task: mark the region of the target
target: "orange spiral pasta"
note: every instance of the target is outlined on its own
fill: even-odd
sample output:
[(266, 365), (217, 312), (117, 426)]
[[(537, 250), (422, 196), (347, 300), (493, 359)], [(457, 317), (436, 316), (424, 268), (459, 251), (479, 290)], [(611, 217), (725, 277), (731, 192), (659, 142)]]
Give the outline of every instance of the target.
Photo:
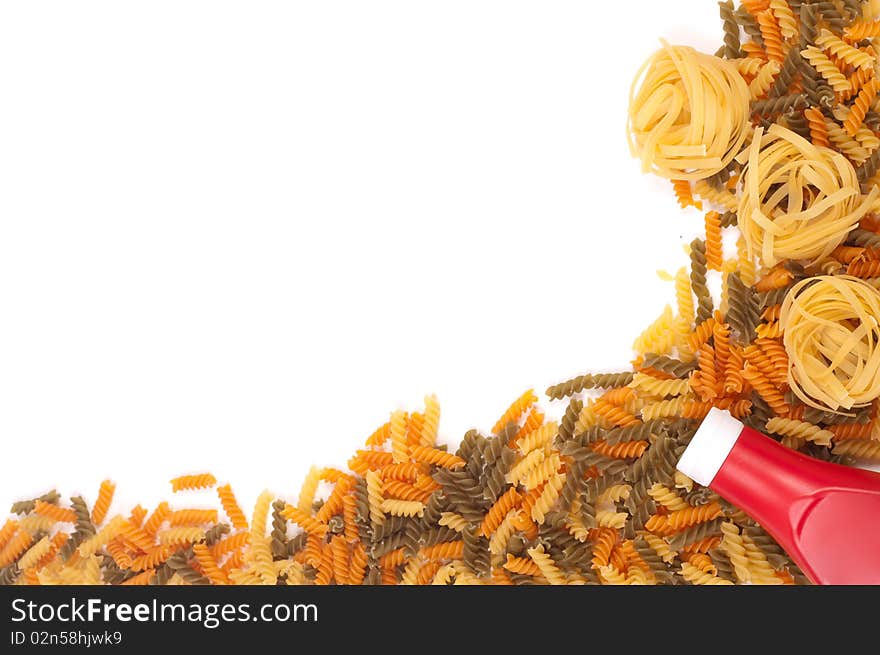
[(410, 462), (404, 463), (392, 464), (379, 468), (380, 477), (384, 480), (395, 480), (412, 483), (418, 478), (423, 471), (423, 466), (419, 464)]
[(508, 423), (517, 422), (524, 413), (538, 400), (533, 390), (529, 389), (521, 396), (514, 401), (496, 422), (491, 430), (495, 434), (499, 433)]
[(512, 572), (517, 573), (522, 575), (537, 576), (541, 575), (541, 571), (537, 565), (533, 560), (515, 556), (509, 553), (508, 553), (503, 567)]
[(480, 534), (487, 536), (491, 535), (498, 527), (509, 511), (520, 505), (523, 499), (514, 485), (504, 493), (500, 496), (487, 512), (480, 526)]
[(351, 553), (349, 576), (349, 583), (353, 585), (358, 585), (362, 584), (365, 575), (368, 559), (363, 545), (359, 540), (354, 542)]
[(831, 425), (827, 429), (834, 434), (835, 438), (839, 440), (856, 439), (871, 439), (874, 427), (869, 423), (862, 424), (860, 423), (839, 423), (841, 424)]
[(619, 532), (615, 529), (604, 527), (595, 528), (590, 531), (589, 539), (593, 544), (593, 552), (592, 565), (594, 569), (608, 564), (611, 559), (611, 554), (618, 542), (619, 538)]
[(439, 559), (462, 559), (464, 551), (464, 543), (461, 539), (456, 541), (442, 542), (434, 545), (421, 548), (419, 552), (421, 556), (428, 560)]
[(790, 407), (786, 402), (783, 396), (772, 383), (762, 374), (758, 368), (751, 366), (746, 366), (743, 371), (743, 376), (752, 386), (755, 390), (771, 408), (777, 416), (785, 417), (789, 415), (790, 411)]
[(457, 468), (464, 465), (465, 461), (456, 455), (431, 447), (417, 446), (412, 449), (410, 454), (411, 458), (417, 462), (436, 465), (445, 468)]
[(77, 520), (76, 513), (72, 509), (60, 507), (54, 504), (48, 503), (38, 499), (35, 503), (34, 508), (35, 513), (51, 518), (58, 522), (75, 524)]
[(375, 470), (395, 463), (393, 454), (389, 452), (369, 450), (358, 450), (353, 458), (349, 459), (348, 466), (352, 471), (364, 476), (368, 470)]
[(851, 42), (863, 41), (862, 40), (880, 37), (880, 22), (866, 19), (858, 19), (845, 28), (844, 32), (845, 38)]
[(867, 81), (856, 96), (850, 108), (850, 113), (844, 121), (843, 126), (846, 131), (851, 137), (855, 137), (874, 101), (880, 88), (880, 82), (876, 78)]
[(769, 291), (787, 286), (793, 278), (792, 273), (782, 266), (775, 266), (763, 276), (755, 283), (755, 287), (756, 291), (763, 292)]
[(162, 500), (143, 525), (143, 530), (149, 534), (155, 534), (163, 522), (169, 518), (171, 514), (171, 509), (167, 502), (163, 501)]
[(216, 509), (184, 509), (173, 511), (169, 518), (170, 526), (193, 526), (216, 523), (218, 514)]
[(604, 400), (598, 399), (593, 406), (596, 413), (612, 424), (622, 427), (639, 424), (640, 422), (637, 417), (621, 408), (611, 404)]
[(335, 535), (330, 542), (330, 546), (334, 576), (337, 584), (349, 584), (349, 548), (345, 538), (339, 535)]
[(142, 571), (154, 568), (163, 563), (177, 550), (177, 546), (167, 545), (160, 545), (153, 548), (148, 552), (143, 555), (137, 557), (132, 560), (131, 570)]
[(712, 336), (714, 328), (716, 322), (714, 318), (709, 318), (698, 325), (688, 340), (688, 345), (691, 351), (695, 352), (701, 348)]
[(764, 43), (765, 50), (769, 59), (781, 63), (785, 60), (785, 52), (782, 35), (778, 24), (772, 12), (768, 9), (758, 13), (756, 17)]
[(127, 542), (144, 551), (149, 550), (154, 544), (154, 535), (148, 533), (140, 527), (127, 521), (123, 521), (120, 525), (119, 533)]
[(880, 277), (880, 261), (861, 261), (857, 260), (850, 263), (847, 268), (847, 275), (849, 275), (860, 278), (871, 278)]
[(718, 374), (715, 367), (715, 351), (713, 347), (708, 345), (703, 345), (698, 352), (698, 363), (699, 369), (692, 374), (690, 378), (690, 383), (693, 390), (704, 400), (710, 400), (718, 395), (719, 387), (719, 383)]
[(281, 515), (302, 527), (304, 531), (322, 537), (327, 533), (328, 526), (317, 519), (301, 511), (299, 508), (292, 505), (286, 505), (281, 512)]
[(92, 514), (92, 522), (96, 525), (102, 524), (106, 516), (112, 501), (115, 490), (115, 484), (109, 480), (103, 480), (100, 485), (98, 495), (93, 507)]
[(648, 441), (639, 441), (621, 442), (613, 445), (609, 444), (605, 441), (599, 441), (591, 445), (593, 451), (609, 457), (618, 459), (635, 458), (640, 457), (648, 447)]
[(181, 476), (171, 479), (172, 492), (178, 492), (183, 490), (200, 489), (214, 486), (217, 482), (216, 478), (211, 473), (202, 473), (204, 474), (186, 475)]
[(386, 422), (374, 431), (365, 441), (365, 445), (369, 447), (374, 446), (378, 447), (383, 445), (390, 437), (390, 430), (391, 426), (390, 422)]
[(626, 386), (612, 389), (605, 392), (600, 398), (607, 403), (618, 406), (623, 406), (627, 401), (633, 397), (635, 392), (631, 387)]
[(738, 347), (731, 347), (724, 369), (723, 393), (728, 394), (738, 394), (744, 391), (745, 383), (741, 373), (744, 362), (743, 350)]
[(230, 483), (222, 486), (217, 486), (216, 491), (224, 511), (235, 529), (244, 530), (248, 529), (248, 522), (244, 513), (241, 509), (233, 492)]
[(336, 484), (332, 492), (324, 502), (319, 510), (315, 514), (315, 519), (320, 522), (324, 523), (328, 521), (330, 517), (342, 510), (343, 498), (348, 492), (353, 485), (349, 478), (342, 478)]
[(210, 548), (205, 543), (201, 542), (193, 545), (193, 553), (205, 576), (209, 578), (214, 584), (221, 585), (225, 585), (229, 583), (228, 575), (219, 568)]
[(655, 515), (649, 518), (645, 524), (645, 528), (661, 536), (667, 536), (692, 526), (720, 517), (722, 513), (722, 508), (716, 500), (704, 505), (673, 511), (664, 516)]
[(804, 111), (804, 117), (808, 120), (808, 124), (812, 141), (817, 145), (827, 147), (831, 147), (824, 115), (817, 107), (812, 107)]
[(319, 586), (324, 586), (329, 585), (333, 578), (334, 569), (332, 552), (329, 547), (325, 547), (322, 551), (321, 557), (317, 564), (317, 572), (315, 578), (315, 584)]
[(396, 499), (422, 502), (426, 502), (432, 492), (418, 489), (407, 483), (394, 480), (389, 480), (384, 483), (382, 489), (383, 497)]
[(787, 378), (787, 365), (780, 369), (776, 363), (759, 347), (753, 344), (746, 347), (743, 352), (745, 358), (748, 363), (754, 366), (769, 380), (778, 387), (786, 384)]
[(673, 189), (679, 204), (682, 208), (686, 208), (692, 206), (702, 210), (702, 204), (694, 199), (690, 181), (686, 180), (672, 180)]

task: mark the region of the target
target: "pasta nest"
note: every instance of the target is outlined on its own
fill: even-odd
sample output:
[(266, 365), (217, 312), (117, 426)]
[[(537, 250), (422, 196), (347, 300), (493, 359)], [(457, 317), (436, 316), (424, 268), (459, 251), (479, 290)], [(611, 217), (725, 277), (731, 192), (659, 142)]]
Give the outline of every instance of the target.
[(630, 93), (628, 131), (631, 152), (642, 160), (643, 170), (676, 180), (701, 180), (716, 174), (727, 166), (739, 152), (749, 133), (749, 88), (733, 63), (697, 51), (690, 47), (670, 45), (662, 40), (663, 47), (646, 60), (635, 79)]
[(745, 161), (738, 212), (738, 224), (750, 253), (757, 253), (766, 266), (772, 266), (784, 259), (817, 261), (829, 255), (846, 237), (868, 210), (877, 195), (876, 186), (867, 197), (861, 195), (855, 168), (843, 155), (829, 148), (815, 145), (781, 125), (773, 124), (765, 134), (761, 127), (756, 130), (752, 143), (740, 157)]
[(805, 403), (815, 408), (835, 410), (865, 406), (880, 395), (880, 293), (863, 280), (848, 276), (818, 276), (798, 282), (786, 296), (780, 312), (780, 320), (784, 327), (783, 343), (790, 360), (788, 379), (792, 391)]

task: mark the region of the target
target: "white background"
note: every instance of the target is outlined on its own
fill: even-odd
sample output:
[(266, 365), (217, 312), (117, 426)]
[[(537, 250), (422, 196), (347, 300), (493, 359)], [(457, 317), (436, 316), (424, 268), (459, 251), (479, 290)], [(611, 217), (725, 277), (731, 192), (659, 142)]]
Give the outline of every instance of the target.
[(171, 476), (207, 470), (232, 483), (247, 511), (263, 487), (293, 498), (310, 463), (340, 466), (393, 408), (420, 409), (424, 393), (436, 392), (442, 403), (441, 435), (452, 444), (470, 427), (489, 428), (508, 403), (529, 387), (538, 389), (584, 371), (626, 368), (633, 338), (672, 300), (672, 287), (654, 274), (686, 264), (681, 245), (700, 229), (701, 214), (679, 210), (668, 183), (643, 175), (626, 149), (625, 118), (630, 79), (661, 36), (713, 52), (723, 37), (714, 0), (636, 1), (626, 3), (485, 1), (183, 2), (4, 3), (0, 12), (0, 437), (3, 443), (0, 505), (56, 487), (94, 499), (99, 480), (109, 476), (119, 484), (115, 510), (169, 496)]

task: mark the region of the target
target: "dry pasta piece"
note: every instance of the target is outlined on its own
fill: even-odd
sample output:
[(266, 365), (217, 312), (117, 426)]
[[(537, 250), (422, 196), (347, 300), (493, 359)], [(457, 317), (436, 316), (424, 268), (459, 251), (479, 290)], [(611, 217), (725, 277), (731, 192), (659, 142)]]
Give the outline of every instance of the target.
[(466, 463), (463, 459), (455, 455), (432, 447), (416, 446), (411, 451), (410, 455), (414, 461), (423, 463), (436, 465), (445, 468), (457, 468), (462, 466)]
[(217, 522), (217, 509), (183, 509), (173, 511), (169, 518), (170, 525), (174, 527), (179, 526), (195, 526), (207, 524), (212, 524)]
[(536, 576), (541, 575), (541, 571), (537, 564), (531, 559), (525, 559), (508, 553), (503, 567), (512, 572), (524, 575)]
[(243, 530), (248, 528), (248, 521), (240, 507), (233, 492), (230, 483), (216, 488), (217, 493), (224, 511), (235, 529)]
[(532, 389), (528, 389), (525, 393), (512, 403), (510, 407), (506, 410), (494, 425), (491, 431), (495, 434), (500, 433), (509, 423), (518, 421), (523, 414), (537, 401), (537, 397)]
[(407, 413), (401, 410), (398, 410), (392, 413), (390, 421), (391, 427), (391, 438), (392, 458), (395, 463), (399, 463), (408, 461), (407, 426)]
[(496, 530), (504, 518), (510, 511), (521, 503), (522, 499), (516, 487), (512, 487), (501, 495), (488, 511), (480, 527), (480, 535), (488, 536)]
[(216, 478), (211, 473), (201, 473), (203, 474), (185, 475), (176, 477), (171, 480), (172, 492), (178, 492), (183, 490), (200, 489), (214, 486), (217, 482)]
[(424, 513), (424, 503), (415, 501), (408, 501), (386, 498), (382, 501), (381, 508), (383, 513), (395, 516), (403, 516), (410, 517), (417, 516), (421, 517)]
[(672, 180), (673, 189), (680, 206), (683, 208), (693, 206), (699, 209), (703, 208), (700, 202), (695, 200), (692, 193), (691, 184), (688, 180)]
[(92, 516), (92, 522), (96, 525), (102, 524), (106, 516), (113, 498), (115, 490), (115, 484), (109, 480), (103, 480), (100, 485), (98, 495), (93, 507)]
[(68, 508), (63, 508), (51, 503), (47, 503), (37, 498), (34, 504), (34, 512), (41, 515), (48, 517), (58, 522), (73, 524), (77, 522), (76, 512)]
[(420, 436), (420, 445), (428, 447), (433, 446), (436, 442), (440, 417), (440, 407), (437, 399), (435, 395), (425, 396), (425, 408), (424, 421)]
[(290, 505), (286, 505), (281, 513), (285, 518), (301, 526), (307, 532), (311, 534), (315, 534), (321, 537), (327, 534), (328, 526), (315, 518), (303, 512), (297, 507)]
[(374, 431), (365, 441), (365, 445), (369, 447), (381, 447), (390, 437), (390, 430), (391, 426), (390, 422), (386, 422)]
[(539, 545), (526, 550), (529, 556), (535, 564), (541, 573), (551, 585), (562, 585), (567, 584), (565, 576), (555, 563), (548, 553), (546, 553), (543, 545)]
[(600, 399), (594, 403), (593, 408), (596, 413), (612, 424), (621, 427), (626, 427), (632, 425), (636, 425), (640, 422), (638, 418), (621, 408)]
[(172, 510), (166, 501), (161, 501), (151, 515), (147, 519), (143, 526), (143, 530), (148, 534), (155, 534), (159, 528), (170, 516)]

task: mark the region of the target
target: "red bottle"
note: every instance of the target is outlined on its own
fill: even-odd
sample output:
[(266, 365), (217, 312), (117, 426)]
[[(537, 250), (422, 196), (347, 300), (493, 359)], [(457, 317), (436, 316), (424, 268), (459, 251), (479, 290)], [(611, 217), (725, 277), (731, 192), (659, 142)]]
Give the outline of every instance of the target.
[(812, 581), (818, 584), (880, 584), (880, 474), (867, 470), (823, 462), (791, 450), (760, 433), (745, 426), (726, 412), (713, 408), (701, 425), (678, 463), (678, 469), (700, 484), (707, 486), (752, 517), (779, 543)]

